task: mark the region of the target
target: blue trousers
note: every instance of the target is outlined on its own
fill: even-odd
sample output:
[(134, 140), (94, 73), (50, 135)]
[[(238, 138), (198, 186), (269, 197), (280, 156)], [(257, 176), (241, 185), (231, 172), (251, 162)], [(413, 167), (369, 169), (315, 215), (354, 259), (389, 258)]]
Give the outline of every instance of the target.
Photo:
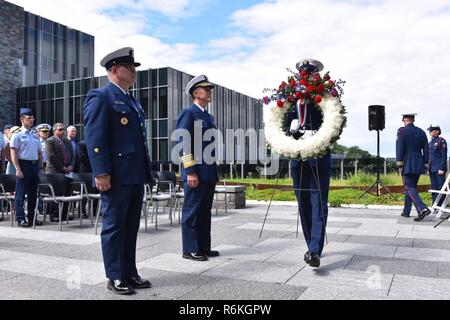
[(298, 202), (300, 218), (301, 219), (303, 234), (309, 250), (311, 252), (321, 255), (323, 250), (324, 244), (328, 212), (328, 197), (331, 173), (331, 168), (312, 165), (308, 162), (303, 162), (299, 161), (297, 166), (291, 168), (296, 197)]
[(102, 207), (103, 216), (102, 225), (101, 241), (104, 264), (107, 278), (113, 280), (125, 280), (130, 277), (134, 277), (138, 275), (136, 267), (136, 250), (137, 234), (139, 229), (144, 190), (143, 185), (113, 185), (112, 189), (107, 192), (101, 193)]
[(211, 250), (211, 212), (216, 182), (200, 182), (197, 188), (191, 188), (184, 182), (184, 187), (185, 197), (182, 212), (182, 231), (183, 253), (194, 253), (203, 250)]
[[(437, 171), (433, 173), (430, 173), (430, 177), (431, 185), (433, 190), (440, 190), (444, 184), (445, 182), (445, 172), (444, 175), (438, 175)], [(433, 193), (432, 194), (433, 205), (436, 199), (438, 195), (439, 194)], [(441, 206), (444, 199), (444, 197), (442, 197), (441, 200), (438, 205)]]
[(16, 180), (16, 185), (15, 200), (14, 202), (16, 210), (16, 220), (19, 222), (25, 220), (24, 203), (25, 195), (27, 195), (27, 203), (28, 221), (33, 221), (34, 217), (34, 213), (36, 204), (37, 194), (37, 186), (39, 182), (39, 170), (38, 161), (33, 162), (31, 161), (19, 160), (19, 163), (24, 176), (24, 178)]
[(405, 193), (405, 202), (404, 206), (403, 213), (409, 215), (412, 208), (412, 204), (414, 204), (416, 211), (419, 213), (424, 209), (428, 208), (423, 202), (417, 190), (417, 185), (421, 174), (405, 174), (401, 177), (403, 177), (403, 181)]

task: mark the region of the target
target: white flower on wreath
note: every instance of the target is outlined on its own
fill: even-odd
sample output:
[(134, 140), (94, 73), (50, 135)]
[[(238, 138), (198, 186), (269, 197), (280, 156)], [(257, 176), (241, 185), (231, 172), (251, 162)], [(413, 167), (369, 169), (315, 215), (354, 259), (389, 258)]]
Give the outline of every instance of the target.
[(283, 108), (279, 108), (275, 101), (264, 107), (263, 119), (266, 139), (273, 152), (291, 159), (300, 159), (304, 160), (319, 157), (328, 151), (334, 141), (338, 139), (346, 123), (345, 108), (337, 98), (327, 94), (320, 103), (315, 106), (320, 108), (323, 115), (323, 122), (317, 133), (311, 136), (304, 136), (297, 140), (291, 136), (287, 136), (283, 128), (283, 123), (285, 114), (290, 108), (290, 103), (286, 102)]

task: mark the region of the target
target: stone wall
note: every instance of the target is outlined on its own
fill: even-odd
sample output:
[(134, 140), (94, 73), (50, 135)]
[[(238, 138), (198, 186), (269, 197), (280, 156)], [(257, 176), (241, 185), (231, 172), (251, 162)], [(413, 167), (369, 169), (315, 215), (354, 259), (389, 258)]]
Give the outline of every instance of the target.
[(1, 59), (0, 70), (0, 130), (7, 124), (16, 124), (16, 89), (21, 87), (22, 79), (22, 70), (24, 43), (24, 31), (23, 22), (24, 12), (23, 8), (17, 6), (2, 0), (0, 0), (0, 55)]

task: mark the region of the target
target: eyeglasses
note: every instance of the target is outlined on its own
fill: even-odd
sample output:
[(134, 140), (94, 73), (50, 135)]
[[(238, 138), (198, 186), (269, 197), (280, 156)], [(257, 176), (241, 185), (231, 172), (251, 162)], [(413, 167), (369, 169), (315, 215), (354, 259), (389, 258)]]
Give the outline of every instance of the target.
[(65, 131), (65, 129), (63, 128), (60, 128), (56, 129), (56, 131)]

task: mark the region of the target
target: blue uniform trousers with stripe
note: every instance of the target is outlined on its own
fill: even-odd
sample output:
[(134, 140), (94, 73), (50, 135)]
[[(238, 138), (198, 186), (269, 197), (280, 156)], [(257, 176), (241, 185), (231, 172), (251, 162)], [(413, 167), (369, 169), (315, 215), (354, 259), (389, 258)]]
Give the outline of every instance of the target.
[(197, 188), (191, 188), (184, 182), (184, 187), (185, 197), (182, 212), (182, 231), (183, 253), (195, 253), (204, 250), (211, 250), (211, 212), (216, 182), (200, 182)]
[(138, 276), (135, 259), (137, 235), (140, 224), (140, 219), (143, 202), (144, 189), (142, 184), (134, 185), (125, 185), (113, 184), (111, 190), (101, 193), (102, 207), (103, 214), (101, 240), (103, 257), (106, 273), (106, 277), (112, 280), (125, 280), (129, 278)]
[(25, 194), (27, 197), (28, 222), (32, 222), (34, 218), (34, 213), (36, 204), (37, 192), (37, 186), (39, 182), (39, 170), (38, 161), (19, 160), (19, 163), (24, 176), (25, 177), (21, 179), (17, 178), (16, 182), (15, 201), (14, 201), (16, 212), (16, 220), (19, 222), (25, 220), (24, 204)]
[(420, 174), (403, 174), (403, 180), (405, 195), (405, 202), (404, 206), (403, 213), (409, 215), (411, 211), (413, 203), (418, 213), (427, 208), (427, 207), (423, 202), (417, 190), (417, 187), (420, 176)]
[[(436, 172), (434, 173), (430, 173), (430, 177), (431, 185), (433, 190), (440, 190), (444, 184), (445, 182), (445, 173), (444, 175), (440, 175)], [(432, 197), (433, 203), (433, 205), (438, 195), (437, 193), (432, 193)], [(441, 206), (444, 199), (444, 197), (441, 197), (441, 199), (438, 205)]]
[(328, 197), (331, 171), (331, 167), (317, 167), (307, 162), (299, 162), (298, 166), (291, 166), (291, 169), (295, 191), (299, 207), (299, 212), (301, 220), (304, 237), (308, 247), (309, 251), (317, 254), (321, 256), (323, 250), (326, 231), (326, 227), (328, 214)]

